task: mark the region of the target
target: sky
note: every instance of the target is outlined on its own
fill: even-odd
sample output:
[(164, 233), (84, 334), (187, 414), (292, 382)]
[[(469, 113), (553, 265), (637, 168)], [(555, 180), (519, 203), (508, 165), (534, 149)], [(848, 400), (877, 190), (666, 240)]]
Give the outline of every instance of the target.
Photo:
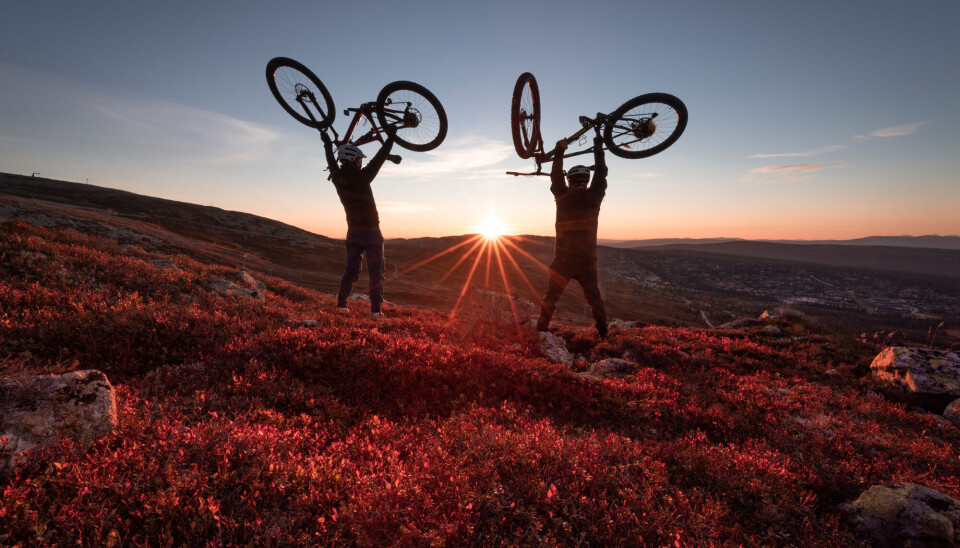
[[(0, 172), (40, 175), (260, 215), (334, 238), (346, 235), (345, 215), (327, 177), (319, 133), (290, 118), (274, 99), (266, 85), (265, 66), (273, 56), (291, 57), (313, 70), (330, 90), (338, 110), (374, 100), (382, 86), (399, 79), (417, 82), (432, 90), (444, 105), (450, 124), (446, 140), (432, 152), (397, 150), (402, 164), (387, 163), (373, 184), (385, 237), (445, 236), (472, 232), (492, 212), (515, 234), (552, 235), (555, 209), (547, 177), (512, 177), (506, 171), (533, 171), (533, 161), (519, 159), (512, 146), (509, 117), (511, 94), (518, 75), (530, 71), (538, 80), (542, 104), (542, 133), (547, 144), (578, 130), (578, 116), (611, 111), (635, 95), (668, 92), (685, 101), (690, 121), (680, 141), (658, 155), (634, 161), (607, 155), (609, 187), (601, 211), (599, 237), (613, 239), (675, 238), (844, 239), (876, 235), (960, 234), (960, 73), (959, 2), (820, 1), (532, 2), (377, 1), (187, 2), (0, 0)], [(333, 126), (342, 133), (348, 121), (341, 112)]]

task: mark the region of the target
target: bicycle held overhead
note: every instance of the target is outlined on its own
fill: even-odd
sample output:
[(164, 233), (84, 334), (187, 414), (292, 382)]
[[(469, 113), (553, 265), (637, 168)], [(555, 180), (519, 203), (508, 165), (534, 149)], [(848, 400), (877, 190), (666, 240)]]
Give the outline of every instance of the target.
[[(648, 93), (630, 99), (609, 114), (598, 112), (595, 117), (579, 116), (580, 129), (562, 140), (569, 145), (582, 139), (591, 129), (601, 136), (606, 149), (617, 156), (629, 159), (645, 158), (659, 153), (674, 144), (684, 131), (688, 120), (687, 109), (681, 100), (672, 95), (664, 93)], [(514, 145), (519, 156), (524, 159), (533, 158), (536, 164), (536, 171), (527, 173), (506, 172), (511, 175), (550, 175), (542, 171), (542, 165), (555, 159), (558, 152), (558, 147), (544, 152), (542, 136), (540, 132), (540, 97), (537, 82), (532, 73), (524, 73), (518, 79), (514, 88), (511, 106), (511, 129)], [(565, 158), (594, 152), (594, 146), (562, 154)]]
[[(433, 93), (417, 83), (406, 81), (389, 82), (379, 93), (376, 101), (366, 102), (357, 107), (342, 110), (345, 116), (352, 116), (348, 129), (342, 138), (332, 126), (336, 113), (333, 100), (328, 90), (315, 74), (299, 62), (285, 57), (276, 57), (267, 63), (266, 74), (269, 88), (282, 107), (299, 122), (321, 131), (332, 130), (337, 147), (348, 143), (359, 146), (376, 141), (384, 144), (384, 134), (393, 136), (397, 144), (412, 151), (429, 151), (439, 146), (446, 136), (448, 125), (446, 114), (440, 102)], [(358, 137), (353, 136), (361, 122), (369, 124), (370, 129)], [(391, 156), (391, 161), (400, 162), (399, 156)]]

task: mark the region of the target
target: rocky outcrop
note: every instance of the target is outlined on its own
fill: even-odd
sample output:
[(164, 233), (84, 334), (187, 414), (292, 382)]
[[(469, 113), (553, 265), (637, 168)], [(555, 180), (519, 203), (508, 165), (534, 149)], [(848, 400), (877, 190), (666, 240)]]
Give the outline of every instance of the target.
[(878, 354), (870, 365), (871, 372), (876, 379), (900, 386), (913, 395), (930, 397), (940, 399), (945, 404), (960, 396), (960, 357), (955, 352), (909, 347), (887, 347)]
[(854, 502), (843, 507), (848, 513), (860, 534), (880, 546), (917, 546), (944, 547), (957, 546), (960, 541), (960, 501), (923, 486), (912, 484), (901, 484), (891, 487), (878, 485), (870, 487)]
[(791, 318), (796, 319), (802, 319), (806, 320), (807, 316), (802, 311), (787, 307), (779, 307), (774, 309), (766, 310), (760, 315), (760, 320), (764, 320), (767, 321), (772, 320), (787, 319)]
[(6, 451), (0, 458), (0, 471), (10, 467), (23, 456), (23, 452), (39, 447), (52, 446), (62, 437), (78, 441), (82, 447), (87, 447), (97, 439), (113, 431), (117, 424), (115, 391), (104, 374), (96, 369), (72, 372), (57, 376), (24, 377), (0, 380), (0, 438), (7, 438)]
[(614, 319), (608, 322), (608, 329), (626, 330), (636, 328), (643, 327), (643, 324), (641, 322), (633, 321), (627, 321), (619, 319)]
[(567, 366), (572, 366), (574, 362), (574, 356), (566, 349), (566, 341), (561, 337), (559, 337), (549, 332), (539, 332), (541, 344), (541, 351), (546, 358), (556, 363), (561, 363)]
[(943, 413), (943, 417), (948, 421), (956, 426), (960, 426), (960, 399), (955, 400), (947, 406)]
[(590, 365), (588, 370), (578, 374), (580, 377), (594, 380), (624, 377), (634, 372), (638, 369), (638, 365), (634, 362), (618, 358), (608, 358)]

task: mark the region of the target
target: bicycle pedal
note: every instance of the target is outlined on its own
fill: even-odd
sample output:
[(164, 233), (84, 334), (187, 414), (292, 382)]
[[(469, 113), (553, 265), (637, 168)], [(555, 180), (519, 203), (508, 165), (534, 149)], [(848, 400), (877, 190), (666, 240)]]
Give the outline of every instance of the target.
[(402, 157), (398, 155), (388, 155), (387, 158), (390, 161), (396, 164), (400, 164), (402, 160)]

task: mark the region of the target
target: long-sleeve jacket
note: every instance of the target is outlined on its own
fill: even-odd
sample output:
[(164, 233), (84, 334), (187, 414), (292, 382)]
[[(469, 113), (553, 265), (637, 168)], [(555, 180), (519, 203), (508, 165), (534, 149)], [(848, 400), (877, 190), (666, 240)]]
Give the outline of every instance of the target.
[(340, 167), (334, 157), (332, 143), (328, 140), (324, 141), (325, 154), (332, 180), (345, 211), (348, 228), (353, 229), (370, 229), (379, 227), (379, 217), (374, 197), (372, 191), (371, 184), (381, 168), (393, 145), (393, 138), (389, 137), (380, 149), (361, 170), (351, 166)]
[(598, 137), (594, 142), (595, 169), (589, 186), (585, 188), (571, 188), (567, 186), (563, 172), (563, 159), (560, 153), (554, 160), (551, 173), (551, 191), (555, 197), (557, 208), (555, 227), (556, 231), (555, 253), (558, 258), (577, 261), (596, 261), (597, 232), (600, 207), (607, 187), (607, 168), (605, 164), (602, 140)]

